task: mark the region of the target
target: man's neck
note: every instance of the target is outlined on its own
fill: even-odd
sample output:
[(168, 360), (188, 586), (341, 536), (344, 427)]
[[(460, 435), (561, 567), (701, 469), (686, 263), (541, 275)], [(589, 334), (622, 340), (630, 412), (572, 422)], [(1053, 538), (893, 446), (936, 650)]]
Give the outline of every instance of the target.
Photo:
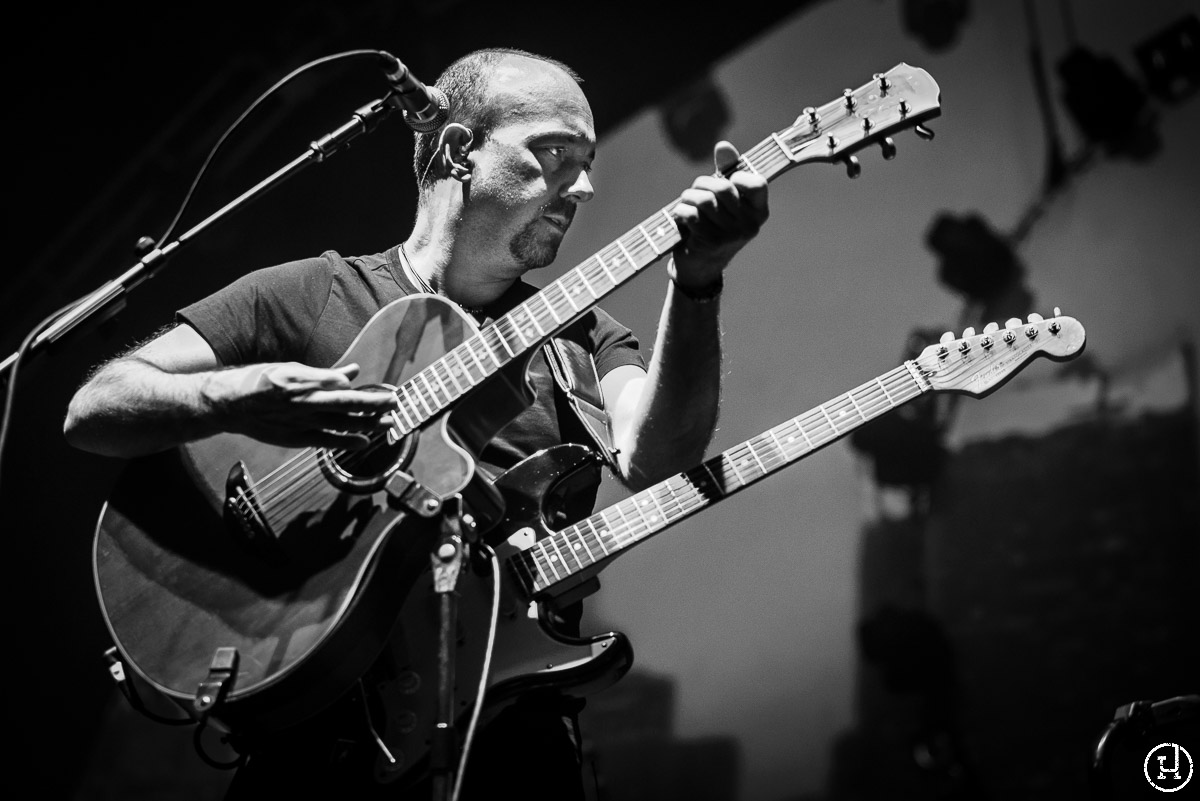
[(416, 223), (410, 236), (403, 244), (403, 249), (411, 267), (430, 289), (466, 307), (481, 308), (495, 301), (513, 285), (519, 276), (518, 272), (486, 264), (464, 251), (457, 234), (458, 207), (436, 192), (431, 197), (425, 198), (418, 210)]

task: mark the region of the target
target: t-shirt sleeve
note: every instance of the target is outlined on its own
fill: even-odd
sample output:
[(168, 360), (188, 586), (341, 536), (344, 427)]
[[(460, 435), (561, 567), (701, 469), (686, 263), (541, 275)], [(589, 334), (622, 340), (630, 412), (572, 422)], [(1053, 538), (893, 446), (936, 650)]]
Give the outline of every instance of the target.
[(636, 365), (646, 370), (646, 362), (640, 351), (640, 344), (634, 333), (602, 309), (596, 308), (594, 312), (595, 323), (589, 332), (598, 375), (602, 378), (609, 372), (618, 367), (626, 365)]
[(221, 364), (226, 366), (276, 361), (299, 361), (330, 297), (333, 272), (326, 256), (281, 264), (248, 273), (215, 293), (176, 312), (176, 322), (189, 324), (200, 333), (213, 349)]

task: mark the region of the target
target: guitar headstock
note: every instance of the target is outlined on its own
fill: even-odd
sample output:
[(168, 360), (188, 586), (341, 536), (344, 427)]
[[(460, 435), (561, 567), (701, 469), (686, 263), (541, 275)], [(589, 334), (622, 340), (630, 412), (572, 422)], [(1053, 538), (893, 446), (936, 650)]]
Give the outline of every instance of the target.
[(1036, 313), (1030, 314), (1025, 322), (1017, 318), (1009, 319), (1002, 328), (996, 323), (990, 323), (977, 335), (972, 327), (965, 330), (962, 337), (955, 339), (950, 332), (943, 336), (940, 344), (927, 346), (914, 361), (933, 391), (957, 392), (982, 397), (997, 389), (1033, 358), (1043, 356), (1056, 361), (1066, 361), (1079, 355), (1085, 347), (1085, 330), (1076, 319), (1062, 315), (1056, 307), (1053, 317), (1047, 319)]
[(854, 90), (846, 89), (842, 97), (821, 106), (805, 108), (793, 125), (776, 133), (776, 142), (788, 152), (790, 160), (797, 164), (810, 161), (845, 161), (850, 177), (857, 177), (861, 167), (852, 153), (878, 141), (887, 160), (897, 153), (889, 134), (911, 127), (923, 138), (931, 139), (934, 134), (920, 124), (940, 114), (940, 87), (925, 70), (900, 63), (887, 72), (874, 75), (871, 81)]

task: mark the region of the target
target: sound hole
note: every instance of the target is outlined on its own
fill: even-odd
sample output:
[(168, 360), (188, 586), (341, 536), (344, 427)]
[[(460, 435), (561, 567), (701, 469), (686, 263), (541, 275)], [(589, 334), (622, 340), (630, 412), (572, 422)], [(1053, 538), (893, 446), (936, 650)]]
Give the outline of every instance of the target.
[[(417, 431), (402, 436), (398, 421), (393, 421), (395, 428), (372, 435), (370, 445), (358, 450), (338, 450), (322, 449), (319, 453), (321, 468), (329, 480), (338, 487), (354, 492), (369, 493), (381, 489), (391, 475), (408, 464), (416, 446)], [(395, 392), (395, 388), (385, 385), (369, 385), (357, 389)]]

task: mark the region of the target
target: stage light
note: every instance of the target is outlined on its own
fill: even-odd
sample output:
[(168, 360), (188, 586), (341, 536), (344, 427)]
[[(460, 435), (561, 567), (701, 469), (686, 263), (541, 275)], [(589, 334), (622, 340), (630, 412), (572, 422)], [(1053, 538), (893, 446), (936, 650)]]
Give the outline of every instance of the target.
[(666, 99), (660, 106), (661, 120), (670, 143), (691, 161), (702, 161), (711, 159), (713, 146), (723, 138), (723, 134), (731, 121), (731, 114), (724, 96), (710, 76), (704, 76)]
[(1161, 142), (1156, 126), (1156, 116), (1148, 101), (1146, 91), (1111, 57), (1099, 55), (1082, 46), (1077, 46), (1058, 62), (1058, 71), (1064, 85), (1063, 101), (1082, 134), (1092, 143), (1101, 147), (1111, 156), (1126, 156), (1135, 160), (1147, 160), (1159, 151)]
[(904, 0), (901, 7), (902, 19), (905, 30), (932, 52), (946, 51), (957, 41), (960, 29), (969, 15), (969, 5), (967, 0)]

